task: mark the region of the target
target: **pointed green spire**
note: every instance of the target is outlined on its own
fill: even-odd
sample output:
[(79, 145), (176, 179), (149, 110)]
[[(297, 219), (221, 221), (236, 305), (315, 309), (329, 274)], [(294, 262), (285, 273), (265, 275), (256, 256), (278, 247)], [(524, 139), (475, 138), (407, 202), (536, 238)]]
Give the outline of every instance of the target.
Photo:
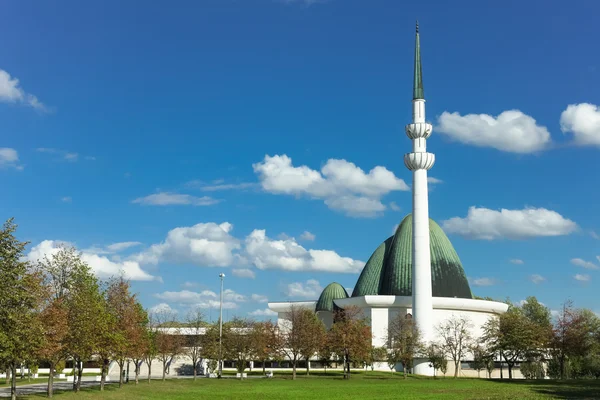
[(424, 91), (422, 78), (421, 59), (420, 54), (420, 50), (419, 27), (417, 20), (416, 27), (416, 38), (415, 47), (414, 70), (413, 98), (414, 99), (424, 99)]

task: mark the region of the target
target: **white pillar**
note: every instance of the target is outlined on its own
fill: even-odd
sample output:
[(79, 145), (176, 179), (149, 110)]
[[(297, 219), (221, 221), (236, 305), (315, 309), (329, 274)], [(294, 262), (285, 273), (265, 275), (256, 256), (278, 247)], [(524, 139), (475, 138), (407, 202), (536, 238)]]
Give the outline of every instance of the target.
[[(412, 263), (412, 305), (413, 317), (424, 342), (429, 342), (434, 338), (433, 323), (431, 267), (428, 196), (427, 171), (432, 167), (435, 161), (435, 155), (426, 151), (426, 139), (431, 135), (432, 125), (425, 123), (425, 100), (416, 98), (413, 102), (413, 123), (406, 126), (406, 133), (413, 142), (413, 152), (405, 155), (404, 160), (406, 167), (413, 172), (412, 242), (413, 246)], [(429, 367), (429, 362), (424, 359), (414, 359), (414, 373), (422, 375), (433, 375), (433, 369)]]

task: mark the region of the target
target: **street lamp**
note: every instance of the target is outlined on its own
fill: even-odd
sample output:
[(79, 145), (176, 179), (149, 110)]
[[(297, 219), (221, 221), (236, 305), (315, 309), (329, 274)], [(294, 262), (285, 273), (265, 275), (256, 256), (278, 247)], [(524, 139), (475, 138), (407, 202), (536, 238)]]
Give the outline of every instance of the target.
[(225, 275), (224, 273), (220, 273), (219, 276), (221, 281), (220, 296), (220, 307), (219, 330), (219, 366), (218, 377), (221, 378), (222, 376), (223, 359), (222, 358), (222, 327), (223, 323), (222, 319), (223, 301), (223, 282)]

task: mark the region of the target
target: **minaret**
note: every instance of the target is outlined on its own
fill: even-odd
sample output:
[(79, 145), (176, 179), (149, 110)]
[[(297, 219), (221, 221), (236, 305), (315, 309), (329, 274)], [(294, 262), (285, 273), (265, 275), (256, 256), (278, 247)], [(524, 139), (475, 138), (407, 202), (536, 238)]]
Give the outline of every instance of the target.
[[(433, 338), (433, 325), (432, 290), (430, 244), (427, 171), (434, 165), (435, 155), (426, 151), (426, 140), (431, 134), (433, 126), (425, 121), (425, 103), (422, 76), (420, 50), (419, 29), (417, 21), (414, 66), (414, 78), (412, 108), (413, 112), (413, 123), (406, 125), (405, 129), (407, 136), (413, 141), (413, 152), (405, 154), (404, 159), (405, 166), (413, 172), (413, 182), (412, 237), (413, 241), (412, 268), (412, 314), (424, 342), (430, 342)], [(414, 373), (419, 374), (430, 375), (428, 363), (415, 360)]]

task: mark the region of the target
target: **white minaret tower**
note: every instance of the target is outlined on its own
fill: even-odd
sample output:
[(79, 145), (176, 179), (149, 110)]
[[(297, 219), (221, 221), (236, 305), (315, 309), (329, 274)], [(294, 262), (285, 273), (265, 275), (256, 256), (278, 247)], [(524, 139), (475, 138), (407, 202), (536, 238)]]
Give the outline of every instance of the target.
[[(427, 171), (434, 165), (435, 155), (426, 151), (426, 140), (431, 134), (433, 126), (425, 121), (425, 104), (421, 66), (419, 33), (418, 22), (416, 28), (413, 98), (412, 104), (413, 114), (413, 122), (405, 127), (406, 133), (413, 143), (413, 152), (405, 154), (404, 159), (405, 166), (413, 172), (413, 184), (412, 237), (413, 241), (412, 268), (412, 314), (424, 342), (430, 342), (433, 338), (433, 322), (431, 265), (428, 199), (428, 192)], [(433, 371), (425, 359), (414, 359), (414, 373), (424, 375), (432, 375)]]

